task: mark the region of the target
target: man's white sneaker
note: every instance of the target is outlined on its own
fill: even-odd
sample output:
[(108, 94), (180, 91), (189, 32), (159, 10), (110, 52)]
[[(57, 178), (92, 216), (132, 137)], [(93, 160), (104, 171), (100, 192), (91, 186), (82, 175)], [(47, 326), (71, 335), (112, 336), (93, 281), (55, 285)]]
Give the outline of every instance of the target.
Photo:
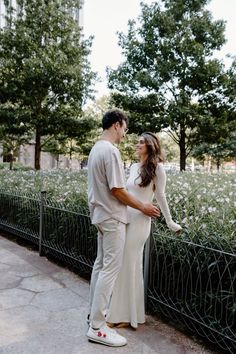
[(127, 344), (127, 342), (126, 338), (118, 334), (114, 329), (110, 329), (107, 325), (104, 325), (103, 327), (97, 330), (93, 329), (90, 325), (88, 332), (87, 331), (87, 336), (90, 341), (100, 343), (108, 346), (117, 347), (123, 346)]

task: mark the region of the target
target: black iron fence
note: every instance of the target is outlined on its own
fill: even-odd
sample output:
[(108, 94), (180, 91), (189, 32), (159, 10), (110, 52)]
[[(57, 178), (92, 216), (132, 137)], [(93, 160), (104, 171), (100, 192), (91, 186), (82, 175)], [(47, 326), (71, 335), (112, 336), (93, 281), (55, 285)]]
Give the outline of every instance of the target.
[(150, 313), (154, 313), (161, 314), (188, 329), (193, 333), (200, 335), (230, 353), (236, 353), (236, 254), (226, 252), (222, 250), (212, 248), (176, 237), (166, 236), (162, 237), (153, 227), (153, 232), (148, 245), (149, 263), (149, 271), (147, 283), (147, 308)]
[(45, 192), (34, 196), (9, 193), (0, 190), (0, 229), (10, 232), (38, 245), (40, 255), (51, 255), (77, 268), (80, 274), (89, 279), (96, 254), (96, 229), (90, 222), (88, 209), (80, 207), (70, 210), (66, 209), (62, 204), (54, 200), (47, 198)]
[(5, 192), (0, 190), (0, 228), (7, 231), (24, 238), (38, 245), (39, 243), (39, 233), (40, 211), (40, 196), (21, 195)]
[[(146, 300), (147, 310), (153, 314), (158, 313), (185, 326), (192, 332), (200, 335), (214, 343), (227, 352), (236, 353), (236, 254), (219, 249), (216, 249), (192, 242), (181, 237), (172, 237), (161, 233), (153, 223), (151, 236), (148, 241), (145, 248), (145, 260), (144, 279), (146, 291)], [(44, 192), (34, 196), (9, 193), (0, 190), (0, 228), (24, 238), (38, 245), (40, 254), (52, 255), (76, 267), (82, 276), (87, 278), (91, 275), (92, 266), (96, 256), (96, 229), (91, 225), (88, 213), (88, 209), (79, 207), (72, 210), (65, 209), (64, 205), (47, 198)]]

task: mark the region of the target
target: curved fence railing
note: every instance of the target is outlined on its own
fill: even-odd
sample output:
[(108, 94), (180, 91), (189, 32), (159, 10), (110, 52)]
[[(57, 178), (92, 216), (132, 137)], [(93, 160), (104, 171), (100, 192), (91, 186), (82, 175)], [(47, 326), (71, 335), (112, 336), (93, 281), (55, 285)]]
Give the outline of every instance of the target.
[(66, 262), (72, 265), (79, 270), (80, 274), (87, 278), (89, 278), (91, 274), (93, 264), (96, 257), (97, 244), (96, 233), (96, 229), (90, 222), (89, 214), (87, 208), (80, 208), (76, 211), (70, 210), (66, 210), (55, 202), (47, 200), (43, 203), (42, 222), (42, 238), (41, 245), (42, 253), (49, 253)]
[(32, 196), (27, 194), (23, 195), (5, 192), (0, 190), (0, 228), (7, 231), (11, 232), (24, 238), (36, 244), (40, 243), (39, 242), (39, 233), (40, 211), (40, 196), (38, 195)]
[(193, 333), (199, 334), (228, 352), (236, 353), (236, 255), (208, 247), (176, 237), (171, 237), (166, 235), (162, 238), (156, 233), (154, 228), (150, 243), (149, 272), (147, 292), (147, 300), (148, 310), (152, 313), (162, 314), (187, 328)]
[(77, 268), (82, 276), (89, 278), (96, 255), (96, 229), (90, 222), (88, 208), (83, 208), (79, 207), (74, 210), (67, 210), (62, 204), (47, 198), (45, 193), (38, 195), (31, 196), (26, 194), (22, 195), (7, 193), (0, 190), (0, 229), (13, 233), (39, 246), (39, 251), (41, 255), (51, 255)]
[[(153, 224), (151, 236), (145, 250), (145, 276), (147, 307), (148, 311), (153, 314), (158, 313), (182, 325), (193, 333), (198, 334), (217, 345), (228, 353), (236, 353), (236, 254), (226, 251), (209, 247), (187, 240), (182, 237), (172, 237), (168, 235), (162, 235)], [(40, 254), (52, 255), (74, 266), (84, 277), (89, 278), (96, 255), (96, 229), (90, 222), (87, 207), (70, 210), (66, 209), (64, 205), (52, 200), (47, 199), (45, 193), (38, 195), (21, 195), (0, 191), (0, 229), (5, 230), (24, 238), (38, 245)]]

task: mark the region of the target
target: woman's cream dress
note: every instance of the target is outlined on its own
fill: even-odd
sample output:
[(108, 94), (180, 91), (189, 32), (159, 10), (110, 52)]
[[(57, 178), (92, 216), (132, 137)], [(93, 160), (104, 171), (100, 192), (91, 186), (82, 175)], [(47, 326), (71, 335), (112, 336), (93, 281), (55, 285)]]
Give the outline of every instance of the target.
[[(112, 323), (129, 322), (134, 329), (140, 324), (145, 322), (144, 299), (143, 272), (143, 253), (144, 245), (150, 233), (151, 223), (151, 218), (145, 215), (138, 210), (128, 207), (129, 224), (127, 224), (126, 233), (126, 240), (123, 259), (123, 263), (114, 288), (107, 317), (107, 321)], [(140, 163), (136, 163), (131, 166), (130, 175), (127, 181), (127, 188), (128, 192), (141, 201), (145, 203), (149, 203), (153, 201), (154, 193), (161, 211), (165, 218), (168, 227), (175, 232), (181, 230), (181, 227), (173, 221), (170, 213), (165, 194), (166, 176), (163, 164), (159, 163), (156, 170), (156, 178), (146, 187), (139, 187), (140, 180), (139, 173)], [(153, 192), (153, 186), (155, 183), (155, 192)]]

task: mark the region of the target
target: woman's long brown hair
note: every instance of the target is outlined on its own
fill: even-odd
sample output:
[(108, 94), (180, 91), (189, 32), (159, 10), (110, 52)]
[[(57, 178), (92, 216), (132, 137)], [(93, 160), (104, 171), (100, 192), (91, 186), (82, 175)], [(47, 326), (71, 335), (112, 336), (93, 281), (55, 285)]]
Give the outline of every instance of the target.
[(156, 171), (157, 163), (159, 162), (163, 162), (164, 160), (159, 139), (158, 140), (157, 136), (150, 132), (145, 132), (140, 136), (144, 138), (145, 143), (147, 147), (147, 152), (148, 156), (144, 163), (143, 163), (141, 167), (140, 172), (141, 181), (139, 185), (141, 187), (145, 187), (149, 185), (156, 175)]

